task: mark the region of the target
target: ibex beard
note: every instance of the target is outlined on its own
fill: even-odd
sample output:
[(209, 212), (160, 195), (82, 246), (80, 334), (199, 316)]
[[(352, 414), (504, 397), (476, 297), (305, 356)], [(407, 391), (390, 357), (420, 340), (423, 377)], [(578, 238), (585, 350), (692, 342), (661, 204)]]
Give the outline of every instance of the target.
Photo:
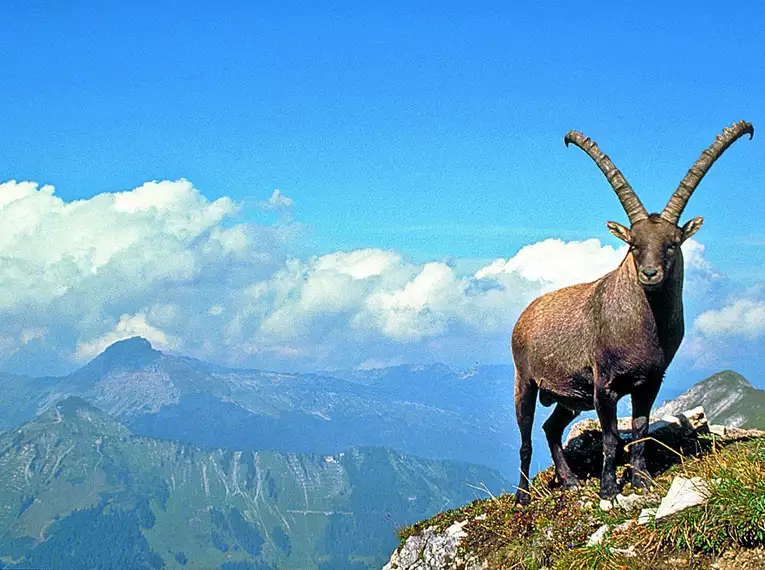
[(615, 222), (607, 222), (607, 228), (630, 247), (618, 268), (593, 282), (564, 288), (537, 298), (522, 313), (513, 331), (511, 344), (515, 369), (515, 405), (521, 438), (520, 459), (521, 477), (515, 499), (520, 504), (529, 503), (529, 472), (532, 450), (532, 429), (537, 397), (543, 406), (556, 405), (543, 426), (554, 463), (556, 479), (566, 489), (579, 484), (563, 453), (562, 434), (568, 424), (582, 411), (595, 409), (603, 432), (603, 463), (600, 491), (601, 498), (610, 499), (618, 493), (615, 462), (619, 440), (616, 411), (617, 401), (627, 394), (632, 398), (632, 432), (634, 444), (630, 446), (630, 476), (633, 487), (648, 486), (643, 440), (647, 433), (649, 416), (665, 373), (680, 345), (684, 334), (682, 290), (683, 286), (683, 257), (680, 245), (700, 229), (703, 219), (697, 216), (680, 227), (678, 222), (690, 196), (710, 167), (732, 143), (745, 134), (754, 135), (752, 124), (741, 121), (726, 129), (692, 166), (660, 214), (649, 214), (621, 173), (592, 140), (573, 130), (563, 138), (566, 145), (573, 143), (589, 155), (604, 174), (624, 207), (630, 223), (629, 228)]

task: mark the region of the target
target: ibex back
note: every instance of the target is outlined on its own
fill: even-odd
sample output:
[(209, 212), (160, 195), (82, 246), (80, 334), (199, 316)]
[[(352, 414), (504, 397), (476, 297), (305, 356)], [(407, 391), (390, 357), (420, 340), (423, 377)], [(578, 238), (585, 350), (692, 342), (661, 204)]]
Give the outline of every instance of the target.
[[(677, 224), (690, 196), (713, 163), (732, 143), (745, 134), (754, 135), (753, 125), (742, 121), (723, 131), (689, 170), (661, 214), (649, 214), (620, 172), (593, 141), (573, 130), (564, 137), (565, 144), (573, 143), (587, 153), (602, 171), (617, 195), (628, 216), (630, 228), (608, 221), (607, 229), (630, 246), (628, 252), (618, 268), (594, 282), (567, 287), (542, 296), (531, 303), (520, 316), (512, 334), (512, 349), (515, 366), (515, 404), (521, 439), (521, 478), (516, 495), (517, 502), (524, 504), (530, 500), (528, 476), (532, 450), (531, 434), (537, 397), (544, 406), (557, 405), (543, 426), (555, 466), (556, 478), (566, 489), (579, 483), (564, 457), (561, 440), (564, 429), (581, 411), (595, 409), (603, 431), (604, 457), (600, 493), (601, 498), (612, 498), (618, 493), (615, 460), (618, 442), (616, 404), (621, 397), (631, 394), (633, 411), (633, 442), (642, 439), (647, 435), (648, 418), (666, 370), (680, 345), (684, 334), (682, 294), (683, 280), (683, 258), (680, 245), (702, 227), (702, 217), (693, 218), (681, 227)], [(647, 486), (643, 443), (630, 446), (631, 483), (638, 487)]]

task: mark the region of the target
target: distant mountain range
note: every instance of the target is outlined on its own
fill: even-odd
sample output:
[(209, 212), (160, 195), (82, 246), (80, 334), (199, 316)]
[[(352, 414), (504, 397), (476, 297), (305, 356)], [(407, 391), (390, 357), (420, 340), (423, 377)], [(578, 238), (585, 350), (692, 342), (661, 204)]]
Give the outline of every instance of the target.
[(675, 399), (664, 403), (653, 412), (655, 416), (673, 415), (697, 406), (703, 406), (709, 422), (728, 426), (759, 429), (765, 429), (765, 390), (756, 389), (748, 380), (734, 371), (727, 370), (715, 374), (695, 385)]
[[(188, 444), (138, 436), (106, 414), (78, 397), (68, 397), (29, 422), (0, 435), (0, 568), (222, 568), (226, 570), (264, 570), (285, 568), (358, 569), (380, 568), (396, 543), (395, 528), (477, 498), (472, 485), (484, 484), (491, 489), (507, 488), (507, 482), (495, 471), (458, 462), (420, 459), (385, 448), (355, 448), (329, 456), (289, 453), (222, 450), (205, 451)], [(116, 409), (123, 410), (124, 400), (114, 399)], [(146, 392), (157, 393), (149, 380)], [(96, 365), (104, 365), (113, 352)]]
[[(493, 493), (512, 489), (518, 458), (511, 366), (486, 366), (459, 372), (442, 365), (397, 367), (326, 374), (292, 374), (227, 368), (158, 351), (139, 337), (115, 343), (88, 364), (67, 376), (38, 378), (0, 373), (0, 484), (0, 567), (217, 567), (229, 570), (269, 570), (285, 568), (360, 569), (380, 567), (395, 544), (395, 528), (473, 499), (478, 485)], [(765, 393), (728, 370), (707, 379), (654, 412), (661, 415), (703, 405), (711, 422), (765, 428)], [(546, 446), (540, 441), (536, 462), (543, 465)], [(536, 424), (540, 426), (550, 409), (540, 408)], [(543, 440), (541, 427), (534, 434)]]
[(336, 377), (324, 374), (291, 374), (224, 368), (193, 359), (167, 355), (152, 348), (148, 341), (138, 337), (115, 343), (87, 365), (67, 376), (32, 379), (8, 374), (0, 376), (0, 429), (7, 429), (28, 420), (57, 401), (72, 395), (81, 397), (122, 422), (136, 434), (193, 443), (205, 449), (224, 448), (259, 451), (266, 450), (333, 454), (353, 446), (383, 445), (425, 457), (454, 459), (487, 465), (513, 478), (517, 470), (517, 443), (511, 366), (484, 366), (468, 372), (456, 372), (441, 364), (424, 367), (402, 366), (378, 370), (337, 373)]

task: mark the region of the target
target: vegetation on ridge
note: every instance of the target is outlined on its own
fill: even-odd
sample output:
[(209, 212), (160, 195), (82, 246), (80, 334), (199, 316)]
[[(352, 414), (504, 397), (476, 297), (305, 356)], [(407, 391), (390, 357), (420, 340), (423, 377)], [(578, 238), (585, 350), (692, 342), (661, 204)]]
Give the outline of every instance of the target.
[(462, 482), (484, 480), (494, 488), (502, 488), (505, 480), (487, 468), (458, 462), (421, 459), (384, 448), (354, 448), (332, 455), (198, 449), (193, 445), (138, 436), (106, 414), (76, 396), (58, 403), (30, 422), (0, 435), (0, 568), (223, 568), (227, 570), (277, 570), (281, 568), (316, 568), (320, 570), (361, 570), (380, 567), (395, 544), (394, 527), (403, 522), (420, 519), (448, 506), (458, 505), (478, 495)]
[[(470, 520), (463, 530), (468, 534), (459, 547), (462, 553), (476, 559), (487, 559), (490, 569), (540, 570), (611, 569), (646, 570), (664, 568), (711, 568), (721, 554), (765, 545), (765, 438), (752, 439), (724, 445), (710, 438), (699, 440), (710, 444), (709, 452), (697, 457), (683, 457), (680, 462), (654, 478), (654, 488), (644, 496), (645, 507), (655, 507), (666, 493), (675, 476), (696, 477), (720, 482), (713, 486), (708, 503), (686, 509), (661, 521), (640, 525), (636, 523), (638, 511), (626, 512), (616, 506), (606, 513), (599, 508), (598, 481), (590, 478), (581, 488), (568, 491), (551, 487), (554, 472), (552, 468), (539, 473), (532, 482), (533, 500), (529, 506), (519, 507), (510, 494), (478, 501), (400, 530), (401, 542), (429, 527), (444, 530), (455, 522)], [(605, 523), (612, 531), (600, 545), (587, 546), (588, 538)], [(629, 485), (622, 493), (630, 493)]]

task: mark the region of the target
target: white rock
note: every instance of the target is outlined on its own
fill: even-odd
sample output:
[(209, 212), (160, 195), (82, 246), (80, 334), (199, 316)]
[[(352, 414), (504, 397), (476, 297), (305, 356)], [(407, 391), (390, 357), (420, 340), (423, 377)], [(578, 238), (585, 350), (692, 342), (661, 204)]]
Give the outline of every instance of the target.
[(600, 527), (592, 534), (587, 543), (586, 547), (591, 547), (602, 543), (605, 537), (609, 530), (609, 525), (605, 524)]
[(627, 557), (636, 557), (635, 547), (630, 545), (627, 549), (611, 548), (610, 552), (620, 554)]
[(613, 532), (621, 532), (629, 529), (632, 525), (636, 524), (636, 523), (635, 519), (630, 519), (626, 521), (622, 523), (621, 523), (613, 528)]
[(648, 500), (646, 496), (633, 493), (625, 496), (620, 493), (615, 498), (616, 503), (623, 511), (630, 512), (642, 507)]
[(711, 424), (709, 426), (709, 431), (713, 434), (721, 437), (725, 437), (727, 432), (726, 427), (723, 425)]
[(658, 509), (656, 508), (645, 508), (641, 510), (638, 519), (638, 524), (643, 525), (647, 524), (655, 518), (656, 513)]
[(383, 570), (423, 570), (430, 569), (451, 570), (459, 567), (468, 570), (482, 570), (486, 565), (485, 561), (467, 559), (463, 560), (458, 557), (457, 552), (460, 542), (467, 534), (463, 528), (470, 522), (466, 521), (456, 522), (442, 532), (436, 532), (434, 527), (427, 528), (418, 535), (409, 537), (404, 544), (394, 552)]
[(682, 412), (676, 416), (672, 415), (667, 415), (662, 417), (661, 420), (665, 422), (680, 425), (686, 425), (695, 431), (703, 431), (703, 427), (707, 425), (707, 420), (703, 406), (698, 406), (695, 408)]
[(605, 499), (601, 499), (599, 504), (601, 511), (606, 512), (612, 510), (613, 506), (613, 504), (611, 500)]
[(676, 513), (690, 507), (699, 505), (706, 502), (711, 492), (710, 483), (699, 477), (695, 477), (688, 479), (681, 477), (675, 477), (667, 494), (662, 500), (656, 513), (655, 517), (657, 520)]

